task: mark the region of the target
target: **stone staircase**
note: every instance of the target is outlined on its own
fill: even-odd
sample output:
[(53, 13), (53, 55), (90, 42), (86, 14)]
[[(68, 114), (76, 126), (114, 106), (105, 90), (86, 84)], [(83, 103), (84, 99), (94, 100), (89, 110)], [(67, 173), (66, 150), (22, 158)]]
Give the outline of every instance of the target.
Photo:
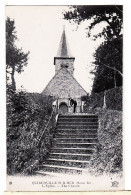
[(59, 115), (58, 119), (57, 126), (54, 136), (52, 147), (48, 156), (45, 162), (39, 167), (39, 171), (36, 171), (38, 175), (38, 173), (44, 175), (48, 175), (61, 173), (74, 174), (82, 174), (82, 171), (87, 167), (92, 154), (94, 151), (97, 144), (97, 138), (98, 120), (98, 116), (94, 115), (78, 114), (80, 115), (74, 114), (71, 115)]

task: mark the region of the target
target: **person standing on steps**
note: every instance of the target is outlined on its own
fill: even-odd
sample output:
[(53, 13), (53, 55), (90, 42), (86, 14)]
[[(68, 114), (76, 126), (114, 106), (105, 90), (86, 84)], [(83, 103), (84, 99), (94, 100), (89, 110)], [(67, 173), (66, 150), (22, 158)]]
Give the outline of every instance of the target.
[(74, 114), (76, 112), (76, 108), (77, 104), (76, 100), (74, 100), (71, 98), (69, 98), (70, 102), (70, 106), (74, 106), (74, 112), (73, 110)]

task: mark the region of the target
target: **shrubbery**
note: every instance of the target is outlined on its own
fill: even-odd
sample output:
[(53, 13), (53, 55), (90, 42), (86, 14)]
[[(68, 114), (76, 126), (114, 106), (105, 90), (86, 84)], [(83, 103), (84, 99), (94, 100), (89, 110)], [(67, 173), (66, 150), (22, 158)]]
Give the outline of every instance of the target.
[(122, 170), (122, 162), (123, 156), (122, 158), (123, 153), (122, 146), (122, 139), (123, 141), (122, 134), (122, 113), (119, 111), (117, 111), (102, 109), (97, 110), (96, 114), (98, 114), (99, 118), (98, 140), (98, 143), (96, 152), (94, 153), (90, 162), (90, 172), (97, 174), (103, 174), (103, 172), (108, 173), (120, 173)]
[(118, 110), (122, 110), (122, 87), (118, 87), (116, 88), (110, 89), (106, 91), (106, 107), (109, 109)]
[[(123, 96), (122, 91), (123, 93), (122, 88), (123, 87), (115, 87), (117, 88), (113, 88), (105, 91), (105, 105), (107, 109), (115, 110), (119, 110), (122, 111), (122, 94)], [(84, 98), (85, 103), (84, 112), (89, 112), (90, 108), (93, 109), (98, 108), (96, 107), (102, 108), (104, 104), (104, 92), (99, 92), (101, 93), (93, 93), (88, 97), (87, 95), (87, 98)]]
[(30, 165), (36, 161), (38, 162), (45, 158), (51, 145), (51, 142), (55, 125), (55, 121), (53, 116), (49, 125), (44, 134), (38, 148), (38, 143), (44, 129), (47, 123), (52, 112), (52, 97), (44, 97), (40, 94), (30, 94), (24, 91), (13, 91), (11, 87), (8, 86), (7, 91), (7, 174), (13, 174), (22, 173)]
[(101, 93), (92, 93), (90, 97), (90, 103), (91, 107), (101, 107), (102, 108), (103, 107), (104, 99), (104, 92), (99, 92)]

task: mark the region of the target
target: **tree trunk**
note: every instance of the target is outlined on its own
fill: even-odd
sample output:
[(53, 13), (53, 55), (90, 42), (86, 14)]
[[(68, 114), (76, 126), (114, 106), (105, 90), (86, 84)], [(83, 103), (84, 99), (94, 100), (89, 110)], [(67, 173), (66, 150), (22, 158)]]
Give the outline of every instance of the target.
[(12, 82), (12, 86), (13, 90), (16, 90), (16, 85), (14, 77), (15, 70), (14, 66), (12, 69), (11, 78)]

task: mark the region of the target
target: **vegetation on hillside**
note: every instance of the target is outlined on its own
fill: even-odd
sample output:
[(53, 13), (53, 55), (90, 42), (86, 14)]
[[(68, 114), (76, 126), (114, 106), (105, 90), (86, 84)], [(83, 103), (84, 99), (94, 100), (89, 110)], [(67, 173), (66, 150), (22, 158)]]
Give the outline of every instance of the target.
[[(41, 136), (50, 117), (52, 112), (52, 97), (44, 97), (40, 94), (29, 94), (24, 91), (20, 91), (18, 92), (11, 89), (13, 88), (8, 88), (7, 91), (7, 174), (13, 174), (22, 173), (25, 169), (27, 174), (30, 171), (30, 165), (35, 162), (39, 162), (44, 159), (51, 145), (52, 138), (54, 130), (55, 124), (54, 115), (50, 122), (48, 127), (44, 133), (42, 139), (40, 140)], [(29, 170), (28, 168), (29, 165)]]
[(89, 169), (92, 174), (96, 174), (97, 175), (105, 173), (109, 174), (110, 173), (121, 173), (123, 170), (123, 145), (122, 126), (122, 114), (120, 111), (116, 111), (103, 109), (98, 109), (94, 112), (99, 116), (99, 120), (98, 139), (98, 144), (96, 150), (93, 154), (91, 161), (90, 159)]

